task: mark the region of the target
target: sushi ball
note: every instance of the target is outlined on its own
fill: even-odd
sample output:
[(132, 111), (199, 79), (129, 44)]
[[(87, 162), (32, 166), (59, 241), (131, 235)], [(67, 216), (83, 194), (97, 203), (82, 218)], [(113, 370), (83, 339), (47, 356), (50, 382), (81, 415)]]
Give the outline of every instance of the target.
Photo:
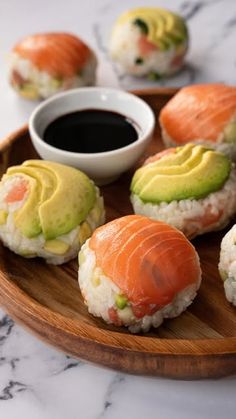
[(61, 264), (77, 256), (80, 247), (92, 233), (95, 228), (104, 222), (104, 211), (103, 200), (94, 184), (85, 174), (74, 168), (53, 162), (40, 160), (28, 160), (21, 165), (8, 168), (0, 183), (0, 238), (3, 244), (14, 252), (27, 258), (39, 256), (45, 259), (50, 264)]
[(179, 229), (189, 238), (208, 232), (224, 228), (236, 211), (236, 169), (227, 156), (215, 150), (189, 143), (185, 146), (167, 149), (147, 159), (143, 166), (136, 171), (131, 182), (131, 200), (135, 213), (148, 216), (153, 219), (165, 221)]
[(94, 53), (84, 42), (74, 35), (67, 33), (42, 33), (28, 36), (20, 42), (15, 45), (10, 55), (10, 59), (9, 80), (12, 87), (23, 97), (34, 100), (48, 97), (58, 92), (73, 88), (94, 84), (97, 61)]
[(159, 120), (162, 131), (162, 137), (164, 142), (167, 147), (180, 145), (181, 146), (189, 142), (194, 142), (203, 144), (210, 147), (213, 147), (225, 153), (234, 160), (236, 159), (236, 87), (222, 84), (205, 84), (203, 85), (193, 85), (182, 88), (161, 110)]
[(180, 231), (165, 223), (151, 220), (146, 217), (135, 215), (129, 215), (112, 221), (97, 229), (82, 247), (79, 256), (79, 283), (82, 295), (90, 313), (97, 317), (101, 317), (105, 322), (119, 326), (127, 326), (131, 332), (137, 333), (141, 331), (146, 332), (152, 327), (158, 327), (165, 318), (172, 318), (181, 314), (191, 303), (195, 297), (201, 282), (201, 270), (198, 256), (193, 246)]
[(119, 64), (123, 68), (126, 73), (136, 76), (146, 76), (152, 80), (156, 80), (164, 76), (170, 75), (176, 72), (182, 67), (185, 55), (188, 48), (188, 31), (183, 18), (165, 9), (144, 7), (133, 9), (126, 12), (120, 16), (114, 26), (111, 37), (110, 46), (110, 52), (111, 58)]
[(222, 240), (221, 245), (220, 257), (219, 266), (219, 271), (222, 278), (224, 282), (224, 287), (226, 298), (230, 302), (236, 307), (236, 245), (235, 247), (236, 239), (236, 225), (234, 225), (227, 233)]

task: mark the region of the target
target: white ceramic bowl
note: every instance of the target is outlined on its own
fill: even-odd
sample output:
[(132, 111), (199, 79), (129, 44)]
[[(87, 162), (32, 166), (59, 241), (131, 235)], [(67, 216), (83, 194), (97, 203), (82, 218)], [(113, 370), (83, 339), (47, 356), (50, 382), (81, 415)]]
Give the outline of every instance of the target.
[[(45, 101), (36, 108), (31, 115), (29, 122), (29, 129), (31, 138), (35, 148), (41, 157), (45, 159), (55, 161), (81, 169), (99, 185), (109, 183), (116, 179), (119, 175), (129, 169), (137, 160), (142, 154), (152, 136), (155, 123), (155, 118), (151, 109), (143, 100), (132, 94), (120, 90), (100, 87), (90, 87), (71, 90), (57, 95)], [(79, 110), (84, 110), (87, 109), (99, 109), (113, 111), (121, 114), (134, 121), (140, 128), (138, 135), (138, 139), (134, 142), (124, 147), (115, 150), (97, 153), (80, 153), (61, 150), (44, 142), (43, 137), (46, 127), (54, 120), (60, 116)]]

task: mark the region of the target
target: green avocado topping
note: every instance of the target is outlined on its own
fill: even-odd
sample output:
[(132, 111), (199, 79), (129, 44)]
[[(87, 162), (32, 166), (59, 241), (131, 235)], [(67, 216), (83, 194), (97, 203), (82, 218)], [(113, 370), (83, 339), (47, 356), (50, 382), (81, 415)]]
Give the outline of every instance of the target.
[(84, 221), (95, 202), (96, 196), (95, 187), (88, 177), (80, 171), (71, 167), (56, 163), (43, 160), (30, 160), (25, 162), (20, 166), (14, 166), (8, 169), (7, 173), (3, 176), (3, 181), (11, 176), (18, 175), (22, 176), (27, 180), (29, 187), (29, 192), (23, 206), (14, 212), (15, 224), (27, 238), (35, 237), (42, 233), (46, 240), (52, 240), (61, 235), (66, 234)]
[(127, 306), (128, 300), (127, 298), (122, 295), (118, 294), (117, 294), (115, 298), (115, 302), (117, 307), (122, 310)]
[(162, 77), (162, 75), (156, 72), (150, 72), (147, 76), (148, 79), (152, 81), (157, 81), (161, 79)]
[(152, 7), (142, 7), (129, 10), (120, 16), (117, 22), (117, 25), (122, 25), (130, 22), (138, 28), (141, 34), (146, 37), (149, 42), (156, 46), (159, 50), (164, 51), (186, 42), (188, 41), (188, 31), (184, 19), (180, 16), (165, 9)]
[(185, 199), (198, 199), (203, 198), (211, 193), (220, 190), (230, 175), (231, 167), (230, 161), (224, 154), (204, 147), (199, 145), (188, 144), (185, 146), (176, 148), (175, 150), (171, 149), (170, 153), (165, 155), (159, 159), (144, 166), (137, 170), (132, 178), (131, 189), (132, 193), (138, 195), (143, 202), (159, 203), (164, 202), (168, 203), (175, 200), (179, 201)]

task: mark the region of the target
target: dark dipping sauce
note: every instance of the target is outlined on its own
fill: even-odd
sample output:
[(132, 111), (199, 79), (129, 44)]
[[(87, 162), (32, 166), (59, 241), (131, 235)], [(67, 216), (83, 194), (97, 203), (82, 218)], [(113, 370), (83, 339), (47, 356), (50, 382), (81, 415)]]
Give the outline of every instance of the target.
[(49, 124), (44, 133), (44, 141), (50, 145), (56, 148), (72, 152), (83, 153), (96, 153), (105, 152), (118, 149), (126, 146), (134, 142), (138, 139), (138, 133), (133, 122), (121, 114), (105, 110), (89, 109), (78, 111), (60, 116)]

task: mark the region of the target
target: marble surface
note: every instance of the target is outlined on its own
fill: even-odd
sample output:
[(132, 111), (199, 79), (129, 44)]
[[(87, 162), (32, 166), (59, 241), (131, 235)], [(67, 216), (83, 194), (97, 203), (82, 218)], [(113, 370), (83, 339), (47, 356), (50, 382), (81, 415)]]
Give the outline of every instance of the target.
[[(221, 419), (227, 414), (228, 419), (235, 418), (236, 403), (235, 394), (236, 377), (232, 377), (218, 380), (198, 381), (182, 381), (129, 376), (86, 364), (50, 348), (17, 325), (4, 312), (0, 310), (0, 419), (26, 418), (35, 419), (99, 419), (104, 418), (117, 419), (123, 417), (131, 419), (147, 417), (193, 419)], [(10, 0), (0, 2), (0, 113), (1, 117), (0, 130), (0, 139), (25, 123), (36, 104), (25, 101), (17, 97), (7, 84), (7, 55), (14, 42), (27, 34), (39, 31), (58, 30), (71, 31), (83, 37), (95, 50), (99, 58), (98, 85), (114, 86), (124, 88), (148, 87), (154, 84), (125, 76), (118, 71), (107, 56), (107, 44), (112, 23), (118, 14), (127, 8), (145, 4), (145, 1), (131, 0), (117, 2), (110, 0), (50, 0), (30, 0)], [(148, 4), (167, 7), (180, 13), (187, 19), (191, 37), (191, 45), (184, 70), (176, 76), (154, 85), (179, 86), (190, 83), (220, 81), (236, 84), (236, 0), (207, 0), (203, 1), (165, 0), (159, 1), (149, 0)]]

